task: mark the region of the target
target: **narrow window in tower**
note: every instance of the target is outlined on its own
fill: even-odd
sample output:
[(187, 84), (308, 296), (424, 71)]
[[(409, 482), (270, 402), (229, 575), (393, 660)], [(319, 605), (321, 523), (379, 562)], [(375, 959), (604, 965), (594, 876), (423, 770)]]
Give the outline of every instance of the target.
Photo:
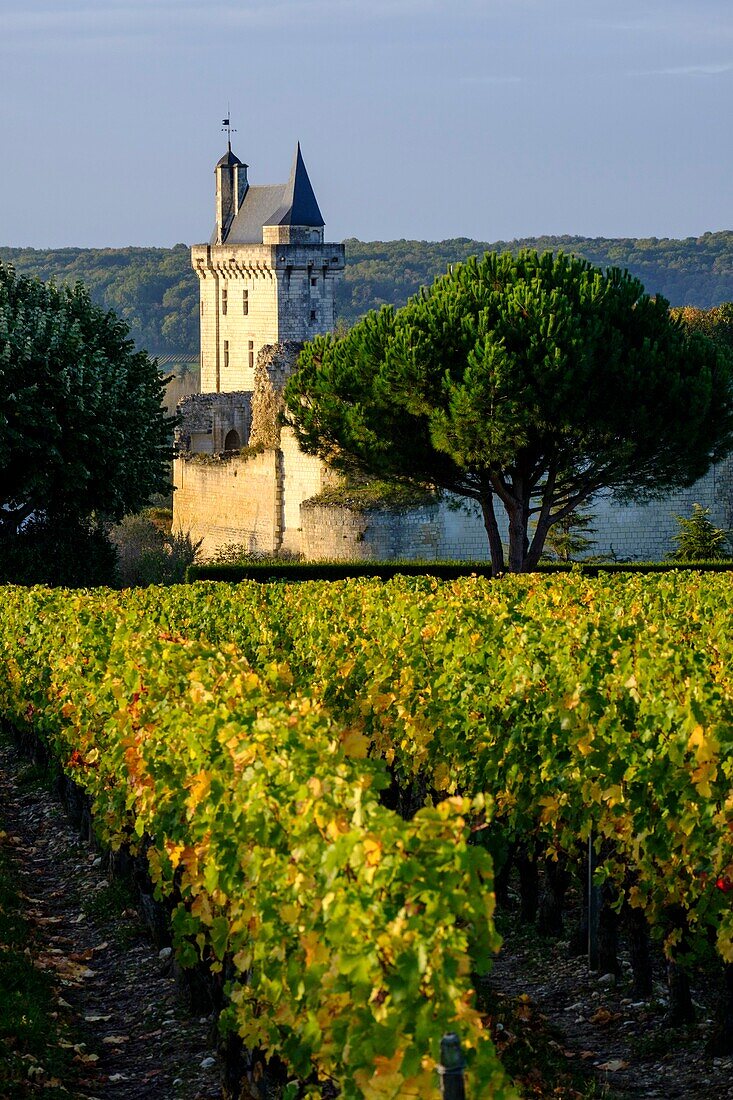
[(200, 305), (200, 310), (202, 317), (204, 313), (204, 301), (202, 298)]
[(226, 286), (222, 288), (221, 295), (222, 314), (225, 315), (227, 314), (228, 302), (228, 290)]
[(311, 286), (313, 287), (317, 287), (318, 283), (318, 278), (316, 277), (312, 277), (311, 280)]
[(247, 317), (249, 310), (248, 290), (244, 289), (242, 293), (242, 301), (243, 315)]
[(248, 363), (250, 369), (254, 367), (254, 342), (250, 340), (248, 343)]
[(225, 340), (224, 343), (224, 350), (223, 355), (224, 363), (224, 367), (227, 368), (229, 367), (229, 341)]
[(317, 318), (317, 314), (315, 309), (310, 310), (310, 320), (311, 322), (315, 322)]

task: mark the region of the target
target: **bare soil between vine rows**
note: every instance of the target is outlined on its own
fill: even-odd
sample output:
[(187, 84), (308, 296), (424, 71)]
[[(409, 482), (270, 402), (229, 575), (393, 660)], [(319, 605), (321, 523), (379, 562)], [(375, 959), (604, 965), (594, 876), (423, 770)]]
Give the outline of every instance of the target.
[[(111, 890), (98, 853), (81, 840), (53, 793), (23, 779), (29, 768), (9, 746), (0, 744), (0, 827), (6, 835), (2, 841), (18, 868), (18, 887), (34, 937), (34, 964), (53, 976), (59, 1014), (65, 1018), (78, 1051), (75, 1058), (80, 1080), (68, 1090), (73, 1097), (105, 1100), (211, 1100), (221, 1097), (210, 1020), (192, 1017), (180, 996), (169, 960), (151, 944), (133, 907), (114, 913), (111, 899), (120, 897)], [(43, 1095), (45, 1083), (42, 1076), (27, 1094)]]
[[(633, 995), (631, 966), (622, 939), (619, 956), (622, 973), (619, 979), (589, 971), (587, 957), (569, 957), (569, 939), (551, 940), (538, 935), (536, 928), (519, 923), (519, 897), (512, 895), (512, 910), (497, 917), (505, 941), (485, 982), (489, 991), (510, 998), (521, 997), (528, 1026), (548, 1027), (556, 1036), (565, 1058), (573, 1064), (581, 1063), (597, 1081), (597, 1091), (587, 1094), (614, 1100), (728, 1100), (733, 1097), (733, 1057), (713, 1058), (705, 1049), (721, 990), (717, 973), (695, 972), (692, 976), (692, 992), (696, 1015), (695, 1024), (682, 1028), (670, 1028), (666, 1021), (668, 1002), (662, 949), (653, 950), (654, 990), (651, 1000), (636, 1000)], [(580, 917), (578, 899), (570, 899), (565, 924), (568, 931)]]

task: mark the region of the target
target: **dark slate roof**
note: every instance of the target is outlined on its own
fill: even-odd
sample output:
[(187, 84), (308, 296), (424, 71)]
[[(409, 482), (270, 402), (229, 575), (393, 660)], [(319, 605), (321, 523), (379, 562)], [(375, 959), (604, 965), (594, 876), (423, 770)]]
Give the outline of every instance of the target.
[[(229, 167), (237, 165), (242, 165), (242, 163), (236, 155), (232, 152), (230, 144), (227, 151), (217, 163), (216, 167), (225, 166)], [(247, 167), (249, 166), (245, 165), (243, 166)]]
[(289, 181), (286, 186), (282, 205), (265, 224), (321, 227), (325, 224), (311, 185), (298, 143)]
[[(261, 244), (263, 225), (288, 225), (322, 227), (324, 223), (308, 176), (298, 143), (290, 178), (287, 184), (250, 186), (240, 209), (232, 223), (225, 244)], [(210, 242), (215, 243), (217, 237), (215, 232)]]

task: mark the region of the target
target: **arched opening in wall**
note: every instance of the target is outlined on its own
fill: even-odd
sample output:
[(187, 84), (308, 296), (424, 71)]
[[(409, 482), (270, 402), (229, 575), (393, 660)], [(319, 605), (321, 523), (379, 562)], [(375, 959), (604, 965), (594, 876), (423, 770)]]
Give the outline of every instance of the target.
[(231, 451), (240, 450), (242, 445), (239, 434), (236, 430), (232, 429), (227, 434), (225, 438), (224, 445), (225, 451)]

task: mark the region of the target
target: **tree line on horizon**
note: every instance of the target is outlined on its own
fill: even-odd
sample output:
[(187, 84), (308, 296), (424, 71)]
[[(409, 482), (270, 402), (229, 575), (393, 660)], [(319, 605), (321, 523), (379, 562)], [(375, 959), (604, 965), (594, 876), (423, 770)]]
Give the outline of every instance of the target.
[[(648, 293), (663, 295), (673, 307), (694, 307), (707, 310), (733, 300), (733, 230), (682, 239), (588, 238), (576, 236), (545, 236), (509, 241), (483, 242), (464, 237), (435, 242), (401, 240), (365, 242), (352, 238), (345, 240), (347, 264), (345, 278), (336, 290), (337, 318), (349, 327), (371, 310), (389, 304), (400, 307), (423, 286), (427, 286), (451, 264), (492, 251), (548, 250), (570, 252), (601, 267), (618, 266), (642, 281)], [(188, 245), (178, 244), (172, 248), (134, 247), (113, 249), (67, 248), (58, 249), (0, 248), (0, 261), (12, 264), (17, 272), (67, 284), (83, 281), (97, 305), (115, 311), (130, 327), (132, 339), (152, 355), (196, 358), (199, 348), (198, 281), (190, 265)]]

